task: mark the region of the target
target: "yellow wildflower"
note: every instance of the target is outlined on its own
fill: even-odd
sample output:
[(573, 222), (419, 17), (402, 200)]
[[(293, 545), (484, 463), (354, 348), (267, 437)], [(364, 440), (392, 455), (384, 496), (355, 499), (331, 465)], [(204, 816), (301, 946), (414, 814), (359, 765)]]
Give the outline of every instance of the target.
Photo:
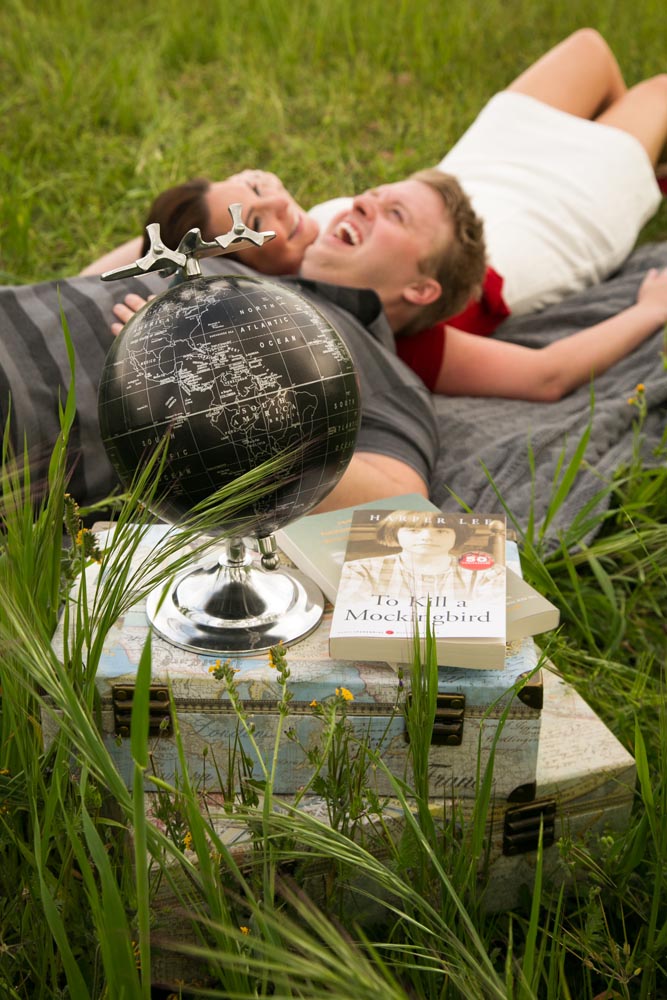
[(318, 706), (318, 701), (315, 699), (314, 699), (310, 702), (309, 707), (314, 708)]
[(635, 397), (629, 397), (627, 400), (628, 405), (635, 405), (637, 401)]
[(191, 832), (187, 831), (183, 837), (183, 850), (191, 850), (192, 848), (193, 840)]
[(638, 383), (636, 387), (636, 391), (639, 393), (643, 393), (645, 391), (645, 387), (643, 383)]
[(141, 968), (141, 951), (140, 946), (138, 941), (132, 940), (131, 944), (136, 966), (139, 971)]
[(340, 687), (336, 689), (336, 695), (340, 696), (346, 701), (350, 701), (354, 700), (354, 696), (350, 690), (344, 687)]
[(250, 929), (249, 927), (245, 925), (241, 925), (240, 927), (240, 931), (245, 935), (249, 935), (250, 933)]
[(268, 654), (269, 666), (274, 670), (285, 665), (286, 651), (282, 640), (268, 650)]

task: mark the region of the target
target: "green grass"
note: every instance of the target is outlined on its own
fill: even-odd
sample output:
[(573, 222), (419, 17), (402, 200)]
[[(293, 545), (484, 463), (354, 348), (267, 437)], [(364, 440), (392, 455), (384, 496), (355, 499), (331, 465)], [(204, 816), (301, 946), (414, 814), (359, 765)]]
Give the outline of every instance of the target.
[[(271, 166), (306, 206), (328, 197), (356, 190), (436, 162), (485, 101), (548, 47), (579, 26), (594, 23), (610, 38), (630, 82), (664, 70), (665, 14), (656, 0), (631, 5), (584, 0), (580, 4), (487, 0), (396, 0), (355, 5), (346, 0), (302, 0), (294, 5), (274, 0), (234, 3), (229, 0), (193, 0), (186, 6), (165, 0), (145, 7), (132, 2), (6, 0), (0, 14), (0, 269), (9, 283), (73, 273), (100, 253), (138, 231), (149, 201), (164, 187), (199, 173), (217, 178), (249, 165)], [(665, 237), (667, 218), (664, 209), (652, 231)]]
[[(106, 630), (127, 599), (127, 561), (138, 539), (130, 524), (145, 517), (133, 498), (123, 510), (116, 563), (91, 615), (82, 604), (68, 607), (74, 633), (64, 667), (49, 646), (64, 585), (86, 562), (76, 511), (64, 497), (63, 445), (58, 444), (51, 467), (51, 491), (38, 511), (20, 502), (20, 481), (4, 470), (0, 535), (0, 994), (9, 998), (149, 997), (157, 977), (148, 943), (155, 898), (167, 888), (192, 919), (188, 980), (210, 976), (210, 995), (366, 998), (659, 998), (667, 978), (667, 715), (664, 708), (667, 637), (667, 468), (646, 469), (632, 455), (613, 483), (610, 510), (595, 541), (578, 549), (576, 526), (559, 551), (544, 557), (537, 523), (524, 540), (527, 576), (561, 607), (564, 624), (549, 653), (637, 758), (640, 782), (629, 829), (599, 845), (597, 859), (581, 845), (567, 855), (582, 879), (568, 898), (537, 882), (534, 901), (508, 915), (485, 916), (472, 860), (481, 852), (485, 801), (462, 843), (456, 815), (440, 835), (424, 805), (423, 724), (432, 693), (426, 686), (414, 722), (418, 805), (415, 815), (405, 804), (404, 836), (383, 833), (382, 808), (364, 785), (369, 753), (359, 753), (347, 732), (342, 701), (323, 711), (325, 761), (345, 782), (342, 790), (323, 778), (317, 787), (329, 797), (335, 832), (306, 816), (274, 814), (254, 783), (243, 782), (237, 810), (252, 820), (255, 865), (242, 869), (219, 838), (195, 788), (162, 789), (163, 834), (144, 820), (141, 797), (125, 790), (99, 734), (93, 666)], [(250, 164), (273, 168), (305, 204), (391, 178), (437, 160), (489, 96), (563, 35), (588, 23), (601, 29), (616, 50), (629, 83), (664, 70), (665, 4), (464, 0), (351, 4), (343, 0), (159, 3), (151, 5), (93, 0), (5, 0), (0, 15), (0, 278), (10, 284), (71, 274), (137, 230), (149, 201), (162, 187), (198, 173), (217, 177)], [(60, 712), (62, 731), (46, 755), (42, 751), (40, 713), (45, 693)], [(364, 875), (365, 901), (335, 891), (353, 870)], [(147, 781), (145, 749), (137, 737), (132, 746), (137, 787)], [(667, 238), (665, 206), (642, 237)], [(354, 844), (364, 810), (373, 817), (373, 834)], [(377, 915), (362, 931), (353, 920), (363, 902)], [(147, 696), (143, 671), (137, 693), (137, 733)], [(60, 544), (64, 512), (75, 544), (65, 553)], [(270, 793), (273, 757), (261, 775)], [(73, 399), (63, 414), (66, 434)]]

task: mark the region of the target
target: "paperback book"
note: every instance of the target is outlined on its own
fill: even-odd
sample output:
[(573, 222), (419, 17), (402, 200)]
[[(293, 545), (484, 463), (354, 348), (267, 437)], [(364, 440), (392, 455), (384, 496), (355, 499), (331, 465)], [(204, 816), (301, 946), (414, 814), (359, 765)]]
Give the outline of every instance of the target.
[(505, 517), (497, 514), (457, 514), (405, 509), (366, 508), (354, 511), (332, 619), (329, 645), (332, 657), (357, 660), (380, 660), (396, 663), (411, 661), (415, 632), (423, 637), (428, 621), (435, 640), (439, 665), (483, 669), (503, 669), (505, 664), (506, 610)]
[[(439, 508), (420, 494), (412, 493), (371, 502), (356, 508), (350, 507), (302, 517), (276, 532), (276, 540), (282, 552), (304, 573), (319, 586), (328, 601), (335, 603), (353, 515), (356, 509), (406, 509), (439, 512)], [(559, 622), (559, 610), (522, 578), (520, 559), (516, 541), (506, 538), (506, 637), (508, 641), (542, 633), (558, 627)]]
[(406, 509), (439, 512), (438, 507), (417, 492), (369, 502), (363, 505), (329, 511), (321, 514), (312, 514), (299, 518), (275, 533), (276, 542), (284, 554), (321, 589), (325, 597), (333, 604), (336, 598), (353, 516), (356, 509)]
[(506, 639), (510, 641), (540, 634), (559, 627), (560, 613), (557, 607), (532, 587), (521, 575), (521, 566), (516, 542), (508, 540), (506, 547), (507, 590), (506, 595)]

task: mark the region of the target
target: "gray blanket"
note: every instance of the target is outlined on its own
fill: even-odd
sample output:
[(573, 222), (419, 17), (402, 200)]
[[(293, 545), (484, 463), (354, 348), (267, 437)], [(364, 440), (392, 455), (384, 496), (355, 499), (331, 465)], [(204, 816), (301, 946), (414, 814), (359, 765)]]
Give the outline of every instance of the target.
[[(633, 423), (637, 418), (637, 409), (627, 403), (639, 382), (644, 384), (649, 411), (643, 432), (643, 452), (648, 462), (666, 459), (653, 454), (662, 441), (666, 423), (667, 378), (662, 355), (664, 333), (660, 331), (598, 379), (560, 401), (551, 404), (492, 399), (438, 397), (436, 402), (442, 438), (441, 453), (432, 485), (432, 499), (445, 510), (461, 509), (450, 490), (472, 509), (487, 511), (498, 508), (494, 485), (523, 529), (527, 525), (532, 504), (538, 525), (547, 512), (563, 450), (567, 459), (575, 450), (590, 420), (593, 429), (585, 455), (586, 461), (557, 516), (547, 530), (546, 537), (553, 544), (558, 535), (611, 478), (617, 468), (631, 459), (633, 448)], [(647, 245), (636, 250), (621, 271), (603, 283), (536, 315), (507, 320), (497, 335), (501, 339), (536, 347), (611, 317), (634, 302), (642, 279), (649, 267), (667, 267), (667, 243)], [(529, 441), (535, 467), (531, 476)], [(482, 468), (487, 467), (493, 485)]]
[[(77, 367), (78, 416), (72, 434), (72, 451), (76, 456), (71, 490), (86, 503), (105, 497), (116, 481), (98, 435), (96, 397), (99, 375), (111, 338), (108, 327), (112, 303), (120, 298), (119, 286), (88, 277), (0, 289), (0, 424), (4, 402), (13, 388), (14, 425), (27, 433), (38, 483), (45, 474), (51, 449), (58, 433), (57, 388), (69, 383), (69, 365), (58, 314), (61, 304), (78, 348)], [(445, 509), (460, 509), (450, 490), (473, 509), (491, 511), (499, 507), (494, 489), (482, 466), (487, 466), (494, 485), (521, 526), (527, 526), (532, 502), (538, 523), (545, 517), (563, 447), (570, 456), (591, 418), (591, 389), (587, 385), (556, 404), (486, 399), (435, 397), (441, 435), (441, 452), (431, 487), (432, 499)], [(663, 334), (658, 333), (594, 383), (593, 430), (586, 454), (587, 467), (580, 472), (559, 515), (548, 529), (552, 542), (632, 453), (636, 409), (626, 403), (639, 381), (645, 384), (649, 413), (644, 430), (646, 455), (653, 461), (652, 449), (660, 443), (664, 431), (667, 376), (662, 361)], [(635, 302), (638, 287), (648, 267), (667, 266), (667, 242), (638, 249), (619, 273), (606, 282), (534, 316), (507, 321), (497, 336), (536, 347), (611, 316)], [(142, 294), (164, 289), (163, 279), (154, 275), (124, 283), (122, 295), (133, 289)], [(531, 480), (528, 441), (534, 454), (535, 474)]]

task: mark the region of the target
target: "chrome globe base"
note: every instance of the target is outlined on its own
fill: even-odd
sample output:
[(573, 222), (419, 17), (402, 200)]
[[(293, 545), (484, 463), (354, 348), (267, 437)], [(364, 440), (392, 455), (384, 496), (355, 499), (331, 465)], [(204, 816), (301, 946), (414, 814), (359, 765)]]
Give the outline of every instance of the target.
[(304, 637), (316, 628), (323, 614), (324, 598), (318, 587), (296, 569), (280, 567), (274, 538), (259, 539), (260, 555), (250, 553), (240, 538), (228, 540), (214, 562), (197, 566), (181, 574), (166, 587), (162, 585), (151, 593), (147, 601), (147, 616), (155, 631), (168, 642), (185, 649), (218, 656), (235, 656), (261, 653), (281, 642), (286, 646)]

